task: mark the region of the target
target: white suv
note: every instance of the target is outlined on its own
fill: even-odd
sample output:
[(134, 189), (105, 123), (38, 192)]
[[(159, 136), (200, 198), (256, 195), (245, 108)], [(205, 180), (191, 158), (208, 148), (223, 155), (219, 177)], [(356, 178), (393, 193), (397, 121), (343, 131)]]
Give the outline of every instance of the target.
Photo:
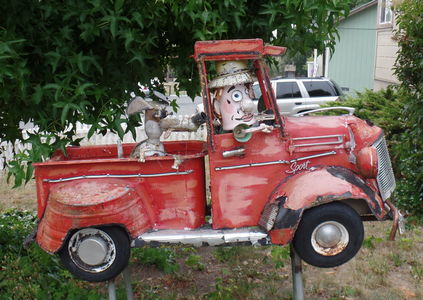
[[(341, 90), (334, 81), (323, 77), (316, 78), (278, 78), (272, 79), (272, 87), (276, 95), (277, 102), (281, 115), (293, 115), (297, 113), (320, 108), (321, 105), (327, 102), (340, 100), (339, 99), (342, 94)], [(261, 95), (261, 92), (258, 84), (254, 84), (253, 87), (257, 102)]]

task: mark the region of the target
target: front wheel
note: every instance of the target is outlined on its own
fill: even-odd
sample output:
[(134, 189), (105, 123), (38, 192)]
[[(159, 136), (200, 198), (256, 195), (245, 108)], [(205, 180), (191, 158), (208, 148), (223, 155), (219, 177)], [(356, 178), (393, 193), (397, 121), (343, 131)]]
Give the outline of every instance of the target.
[(347, 205), (339, 202), (332, 203), (316, 207), (306, 211), (303, 216), (295, 235), (293, 242), (296, 251), (303, 260), (309, 264), (318, 267), (328, 268), (340, 265), (348, 261), (355, 256), (362, 244), (364, 236), (364, 231), (362, 222), (360, 217), (354, 209)]
[(103, 227), (99, 228), (86, 228), (80, 229), (70, 235), (66, 242), (59, 253), (63, 265), (74, 275), (79, 278), (87, 281), (96, 282), (106, 281), (112, 279), (122, 272), (128, 263), (130, 255), (130, 242), (127, 233), (122, 229), (118, 227)]

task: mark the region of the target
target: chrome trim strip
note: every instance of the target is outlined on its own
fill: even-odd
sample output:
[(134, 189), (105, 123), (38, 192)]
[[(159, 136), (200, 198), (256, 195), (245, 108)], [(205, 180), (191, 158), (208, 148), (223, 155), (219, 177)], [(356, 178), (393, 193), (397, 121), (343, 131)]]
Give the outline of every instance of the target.
[(321, 108), (313, 110), (311, 110), (295, 114), (294, 116), (298, 117), (306, 115), (311, 113), (327, 111), (331, 110), (335, 110), (339, 109), (340, 110), (347, 110), (349, 115), (353, 115), (355, 111), (355, 109), (356, 108), (339, 106), (340, 107), (333, 107)]
[(299, 161), (315, 158), (336, 154), (336, 151), (331, 151), (329, 152), (313, 155), (302, 157), (288, 161), (284, 160), (255, 163), (238, 165), (222, 167), (216, 167), (215, 169), (216, 171), (227, 170), (243, 168), (252, 167), (263, 166), (277, 164), (288, 164)]
[(280, 161), (272, 161), (268, 162), (254, 163), (248, 164), (238, 165), (223, 167), (216, 167), (215, 169), (216, 171), (225, 170), (236, 169), (250, 167), (264, 166), (268, 165), (279, 164), (288, 164), (291, 162), (283, 160), (278, 160)]
[(55, 179), (43, 179), (44, 182), (54, 183), (61, 182), (65, 182), (74, 180), (85, 179), (89, 179), (110, 178), (143, 178), (158, 177), (163, 176), (182, 175), (186, 175), (190, 174), (194, 171), (192, 170), (186, 170), (188, 171), (174, 172), (161, 173), (153, 174), (116, 174), (94, 175), (87, 175), (71, 177)]
[(235, 156), (241, 156), (245, 154), (245, 148), (238, 148), (240, 149), (236, 149), (222, 152), (222, 156), (225, 158), (227, 158)]
[(295, 141), (298, 140), (306, 140), (315, 139), (332, 138), (342, 138), (343, 135), (327, 135), (323, 136), (315, 136), (305, 137), (293, 138), (291, 139)]
[(396, 183), (389, 154), (385, 138), (383, 135), (373, 144), (377, 152), (378, 156), (378, 168), (377, 181), (381, 196), (383, 200), (388, 199), (394, 191), (396, 187)]
[(208, 229), (180, 230), (161, 230), (144, 233), (137, 237), (131, 246), (136, 247), (137, 242), (141, 245), (148, 244), (154, 242), (160, 243), (175, 244), (181, 243), (184, 244), (188, 244), (196, 246), (201, 246), (205, 244), (212, 246), (235, 243), (242, 243), (247, 242), (253, 245), (260, 244), (260, 240), (265, 244), (269, 244), (270, 242), (268, 234), (260, 229), (254, 227), (252, 228), (222, 229), (218, 230)]
[(299, 158), (291, 160), (290, 159), (290, 163), (297, 162), (295, 161), (300, 161), (313, 158), (321, 157), (331, 155), (335, 155), (336, 153), (336, 151), (329, 151), (331, 152), (327, 152), (319, 154), (312, 155)]
[(294, 138), (291, 140), (295, 141), (310, 140), (317, 139), (332, 138), (336, 138), (337, 140), (338, 141), (329, 142), (313, 143), (303, 144), (291, 145), (294, 147), (299, 147), (316, 146), (325, 145), (342, 144), (343, 142), (343, 135), (327, 135), (325, 136), (318, 136), (308, 137)]

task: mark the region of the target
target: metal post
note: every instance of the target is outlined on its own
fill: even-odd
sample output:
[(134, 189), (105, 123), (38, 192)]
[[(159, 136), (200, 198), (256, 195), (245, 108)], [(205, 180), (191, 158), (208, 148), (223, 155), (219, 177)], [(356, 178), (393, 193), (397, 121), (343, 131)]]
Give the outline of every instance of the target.
[(133, 292), (132, 289), (130, 276), (129, 265), (128, 268), (127, 266), (123, 272), (123, 275), (127, 297), (128, 300), (133, 300), (134, 298)]
[(302, 266), (301, 259), (296, 252), (292, 244), (290, 244), (290, 248), (291, 266), (292, 271), (293, 291), (293, 299), (296, 300), (304, 300), (304, 292), (302, 276)]
[(109, 281), (108, 282), (108, 292), (109, 300), (116, 300), (116, 288), (114, 279), (113, 279)]
[[(123, 272), (122, 271), (127, 297), (128, 300), (134, 300), (134, 297), (131, 284), (130, 274), (129, 270), (129, 266), (125, 268)], [(116, 288), (115, 279), (111, 279), (113, 280), (108, 281), (108, 290), (109, 300), (116, 300)]]

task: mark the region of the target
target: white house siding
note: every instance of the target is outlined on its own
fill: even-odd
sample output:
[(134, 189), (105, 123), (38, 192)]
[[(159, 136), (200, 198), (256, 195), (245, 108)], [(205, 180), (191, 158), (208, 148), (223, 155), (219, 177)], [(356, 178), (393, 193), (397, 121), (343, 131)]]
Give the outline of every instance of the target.
[[(397, 44), (393, 38), (395, 29), (397, 29), (397, 25), (395, 22), (395, 15), (390, 8), (393, 2), (389, 0), (378, 0), (378, 14), (377, 18), (378, 22), (376, 37), (376, 54), (374, 76), (374, 90), (379, 90), (385, 88), (389, 85), (400, 83), (399, 82), (395, 75), (393, 69), (397, 54), (398, 48)], [(387, 10), (391, 10), (388, 13)], [(389, 18), (386, 17), (389, 14)], [(385, 16), (383, 19), (382, 15)]]
[(380, 29), (377, 31), (376, 44), (377, 42), (376, 49), (375, 72), (374, 90), (379, 90), (386, 87), (391, 84), (399, 83), (398, 80), (394, 74), (394, 70), (393, 69), (398, 49), (396, 42), (392, 39), (393, 35), (392, 30), (392, 26), (387, 28)]

